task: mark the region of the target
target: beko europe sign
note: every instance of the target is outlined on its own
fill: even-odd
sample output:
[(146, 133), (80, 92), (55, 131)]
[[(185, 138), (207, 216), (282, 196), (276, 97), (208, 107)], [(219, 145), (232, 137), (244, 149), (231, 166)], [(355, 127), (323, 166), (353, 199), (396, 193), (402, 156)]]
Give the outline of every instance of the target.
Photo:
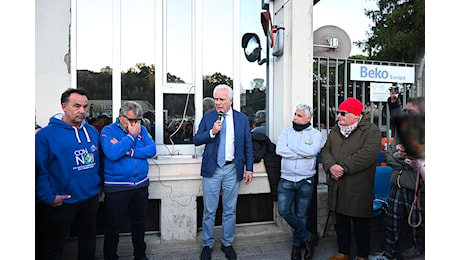
[(415, 71), (414, 67), (388, 66), (380, 65), (358, 64), (354, 63), (351, 65), (350, 78), (351, 80), (360, 81), (388, 82), (401, 83), (415, 83), (414, 79)]

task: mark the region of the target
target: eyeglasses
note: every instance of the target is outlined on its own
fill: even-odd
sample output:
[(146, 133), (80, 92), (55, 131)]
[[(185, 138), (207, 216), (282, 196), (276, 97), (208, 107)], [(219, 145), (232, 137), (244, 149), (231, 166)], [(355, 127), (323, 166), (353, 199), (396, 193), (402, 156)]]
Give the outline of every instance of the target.
[(345, 116), (347, 114), (351, 112), (343, 111), (337, 111), (337, 115)]
[(130, 124), (140, 122), (142, 121), (142, 118), (129, 118), (126, 116), (122, 116), (124, 117), (130, 122), (128, 123), (132, 123)]

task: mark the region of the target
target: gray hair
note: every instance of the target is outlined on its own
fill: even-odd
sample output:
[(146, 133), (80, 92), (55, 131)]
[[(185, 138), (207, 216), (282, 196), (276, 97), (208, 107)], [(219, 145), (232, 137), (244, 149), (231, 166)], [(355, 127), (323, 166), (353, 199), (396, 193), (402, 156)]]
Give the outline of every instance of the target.
[(266, 116), (265, 110), (258, 110), (255, 115), (257, 118), (265, 118)]
[(312, 114), (311, 107), (308, 105), (304, 104), (300, 104), (296, 106), (296, 110), (301, 110), (305, 111), (305, 113), (307, 118), (312, 116)]
[(125, 101), (121, 106), (119, 112), (122, 116), (126, 116), (127, 112), (131, 110), (137, 117), (141, 118), (143, 114), (143, 110), (141, 106), (137, 102), (131, 101)]
[(205, 97), (203, 100), (203, 113), (204, 113), (215, 108), (215, 102), (213, 98), (209, 97)]
[(226, 89), (228, 92), (227, 100), (228, 98), (228, 100), (233, 99), (233, 92), (232, 88), (227, 85), (223, 84), (219, 84), (221, 85), (218, 85), (214, 88), (213, 93), (213, 97), (215, 97), (215, 94), (217, 90), (222, 89)]

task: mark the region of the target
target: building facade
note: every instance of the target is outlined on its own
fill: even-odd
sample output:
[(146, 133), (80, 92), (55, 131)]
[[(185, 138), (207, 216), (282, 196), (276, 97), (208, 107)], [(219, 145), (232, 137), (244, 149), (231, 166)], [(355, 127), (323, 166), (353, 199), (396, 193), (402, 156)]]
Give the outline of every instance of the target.
[[(196, 239), (199, 228), (199, 197), (201, 196), (200, 157), (201, 149), (177, 137), (188, 119), (192, 119), (194, 132), (203, 114), (202, 99), (213, 95), (210, 91), (219, 82), (226, 82), (234, 88), (234, 108), (244, 112), (251, 118), (258, 109), (267, 109), (267, 134), (275, 144), (282, 129), (291, 124), (293, 110), (298, 103), (313, 104), (313, 29), (312, 20), (314, 0), (269, 1), (253, 0), (198, 0), (190, 1), (168, 0), (140, 0), (132, 1), (110, 0), (97, 1), (75, 0), (47, 0), (35, 2), (36, 36), (36, 68), (35, 101), (37, 122), (44, 127), (51, 116), (62, 111), (59, 102), (61, 93), (68, 88), (84, 87), (90, 91), (89, 103), (94, 105), (88, 117), (95, 117), (100, 113), (108, 113), (116, 119), (121, 103), (125, 100), (142, 101), (144, 109), (153, 112), (154, 130), (152, 134), (158, 146), (158, 158), (150, 159), (150, 199), (157, 201), (161, 239), (166, 241)], [(264, 8), (271, 13), (272, 25), (283, 25), (284, 47), (281, 55), (273, 56), (260, 22), (260, 16)], [(261, 65), (246, 61), (240, 39), (247, 32), (255, 33), (261, 38), (262, 58), (267, 58), (267, 62)], [(240, 194), (254, 196), (271, 192), (263, 163), (255, 165), (255, 173), (253, 184), (240, 186)], [(276, 214), (274, 209), (271, 221), (281, 226)]]

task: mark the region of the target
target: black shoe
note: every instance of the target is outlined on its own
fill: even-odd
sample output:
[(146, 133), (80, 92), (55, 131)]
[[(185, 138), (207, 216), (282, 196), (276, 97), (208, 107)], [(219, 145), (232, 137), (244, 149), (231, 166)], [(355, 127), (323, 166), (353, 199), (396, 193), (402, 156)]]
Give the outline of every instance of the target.
[(200, 257), (201, 260), (211, 260), (211, 256), (212, 250), (209, 246), (204, 246), (206, 247), (203, 247)]
[(301, 250), (302, 250), (300, 246), (297, 246), (293, 245), (292, 247), (291, 256), (291, 260), (301, 260)]
[(135, 255), (134, 260), (148, 260), (147, 256), (145, 254), (141, 256), (136, 256)]
[(231, 245), (229, 246), (222, 246), (221, 249), (225, 254), (226, 258), (229, 260), (236, 260), (237, 258), (236, 253)]
[(314, 252), (314, 241), (313, 236), (310, 236), (305, 242), (305, 250), (304, 260), (308, 260), (312, 259)]

